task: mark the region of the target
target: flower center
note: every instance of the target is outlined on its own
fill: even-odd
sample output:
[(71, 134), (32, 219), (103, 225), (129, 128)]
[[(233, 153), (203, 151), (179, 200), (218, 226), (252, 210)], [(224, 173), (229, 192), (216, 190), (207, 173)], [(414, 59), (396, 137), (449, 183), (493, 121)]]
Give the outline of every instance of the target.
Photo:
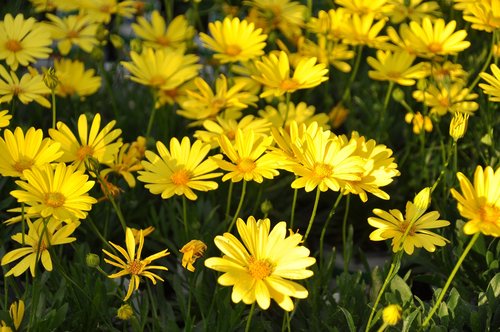
[(226, 48), (226, 54), (231, 56), (235, 56), (240, 54), (242, 50), (238, 45), (227, 45)]
[(238, 162), (237, 168), (243, 173), (248, 173), (252, 171), (256, 168), (255, 162), (252, 160), (248, 158), (244, 158)]
[(168, 46), (170, 43), (168, 39), (164, 36), (160, 36), (156, 38), (156, 42), (161, 45), (164, 46)]
[(6, 50), (7, 49), (12, 52), (17, 52), (23, 49), (23, 48), (20, 42), (16, 40), (11, 40), (13, 39), (9, 40), (5, 43)]
[(326, 164), (320, 163), (318, 163), (314, 166), (313, 171), (313, 175), (314, 177), (322, 180), (323, 179), (330, 176), (332, 173), (332, 166)]
[(129, 273), (133, 275), (137, 275), (141, 273), (143, 269), (144, 265), (141, 261), (136, 259), (128, 264), (128, 269)]
[(250, 274), (254, 279), (261, 280), (271, 275), (273, 271), (273, 266), (268, 260), (262, 259), (256, 259), (255, 257), (251, 256), (248, 260), (248, 264), (247, 269)]
[(94, 152), (93, 148), (87, 145), (83, 145), (76, 151), (77, 160), (83, 161), (87, 156), (91, 156)]
[(150, 85), (155, 86), (159, 86), (164, 84), (166, 80), (165, 79), (163, 76), (157, 75), (153, 75), (149, 81)]
[(494, 206), (490, 205), (485, 205), (480, 209), (479, 214), (482, 222), (489, 223), (495, 224), (500, 226), (500, 209)]
[(218, 97), (213, 99), (211, 104), (214, 111), (214, 113), (218, 113), (220, 110), (226, 106), (226, 102), (225, 98), (222, 98)]
[(13, 165), (13, 167), (17, 172), (22, 173), (25, 169), (29, 169), (33, 166), (34, 162), (34, 160), (30, 158), (22, 157)]
[(21, 94), (24, 91), (21, 86), (17, 85), (13, 85), (12, 87), (11, 85), (11, 90), (13, 95), (17, 96)]
[(280, 89), (286, 91), (292, 91), (296, 90), (299, 86), (300, 84), (295, 79), (291, 78), (283, 80), (280, 84)]
[(57, 208), (63, 206), (65, 202), (65, 196), (62, 194), (58, 192), (51, 192), (44, 194), (44, 204), (53, 208)]
[(79, 37), (79, 33), (78, 31), (70, 30), (67, 34), (67, 38), (71, 39), (73, 38), (77, 38)]
[(48, 246), (46, 244), (44, 240), (41, 240), (40, 243), (36, 242), (35, 245), (34, 249), (38, 251), (38, 253), (41, 253), (46, 250)]
[(427, 47), (428, 50), (432, 53), (438, 53), (442, 51), (442, 44), (437, 42), (431, 42)]
[(178, 186), (186, 185), (189, 181), (190, 180), (190, 176), (189, 172), (184, 169), (182, 169), (175, 172), (171, 175), (171, 179), (172, 183)]

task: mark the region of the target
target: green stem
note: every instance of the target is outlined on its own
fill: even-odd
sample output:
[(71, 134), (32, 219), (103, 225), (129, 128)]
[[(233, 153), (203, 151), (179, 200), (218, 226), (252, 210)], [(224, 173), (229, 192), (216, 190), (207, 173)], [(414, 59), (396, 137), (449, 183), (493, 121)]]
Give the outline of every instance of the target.
[(246, 332), (250, 331), (251, 320), (254, 312), (255, 306), (255, 302), (253, 302), (250, 309), (247, 319), (246, 327), (245, 328), (245, 332)]
[(55, 129), (56, 127), (56, 99), (55, 90), (52, 90), (51, 92), (52, 110), (52, 128)]
[(446, 160), (440, 173), (438, 177), (431, 188), (431, 193), (433, 192), (441, 180), (445, 173), (447, 169), (452, 156), (456, 150), (457, 142), (453, 140), (452, 147), (448, 150), (448, 154)]
[(318, 186), (316, 191), (316, 195), (312, 213), (311, 214), (311, 215), (307, 229), (303, 239), (304, 243), (305, 242), (309, 234), (316, 215), (318, 205), (319, 201), (320, 194), (321, 192), (319, 186)]
[(343, 104), (347, 101), (348, 97), (350, 100), (350, 90), (351, 86), (355, 79), (360, 65), (363, 47), (363, 45), (359, 45), (358, 48), (356, 57), (353, 70), (351, 71), (351, 75), (348, 82), (347, 86), (346, 86), (340, 103)]
[(486, 71), (487, 68), (491, 61), (493, 55), (493, 51), (496, 39), (496, 33), (495, 30), (492, 34), (492, 38), (489, 52), (486, 60), (483, 66), (480, 71), (475, 77), (474, 81), (470, 84), (468, 88), (469, 92), (471, 92), (475, 87), (481, 78), (479, 74)]
[(156, 95), (153, 91), (153, 106), (149, 119), (146, 132), (146, 139), (149, 139), (151, 132), (155, 116), (157, 111), (156, 104)]
[(390, 80), (389, 84), (384, 101), (383, 107), (379, 117), (379, 121), (377, 130), (376, 141), (379, 141), (381, 135), (384, 131), (385, 126), (384, 125), (385, 117), (389, 103), (392, 91), (394, 87), (394, 82)]
[(185, 195), (183, 195), (182, 198), (182, 206), (183, 220), (185, 232), (186, 238), (186, 240), (189, 240), (189, 233), (187, 217), (187, 204)]
[(318, 261), (322, 262), (323, 251), (324, 239), (328, 225), (334, 214), (343, 196), (340, 192), (331, 210), (330, 211), (328, 216), (323, 227), (320, 237), (320, 250), (319, 254), (320, 256), (320, 260)]
[(343, 220), (342, 227), (342, 238), (343, 250), (344, 268), (344, 272), (347, 272), (349, 264), (350, 258), (348, 257), (349, 253), (347, 249), (347, 219), (349, 211), (350, 203), (350, 199), (351, 195), (347, 195), (347, 199), (346, 204)]
[(288, 91), (285, 95), (286, 112), (285, 115), (284, 120), (283, 118), (282, 128), (286, 128), (286, 123), (288, 118), (290, 106), (291, 93), (289, 92)]
[[(290, 220), (290, 227), (292, 230), (294, 226), (295, 212), (298, 195), (298, 188), (295, 188), (294, 191), (293, 195), (291, 211)], [(297, 176), (296, 177), (297, 179)]]
[(472, 238), (460, 257), (448, 278), (436, 302), (422, 324), (422, 327), (426, 327), (430, 321), (432, 317), (440, 305), (449, 287), (465, 258), (481, 234), (478, 231)]
[(229, 218), (232, 195), (234, 182), (230, 181), (228, 192), (228, 194), (226, 204), (226, 208), (225, 217), (228, 218)]
[(241, 193), (240, 201), (239, 201), (237, 209), (234, 215), (230, 225), (228, 229), (228, 232), (230, 232), (236, 221), (238, 217), (242, 207), (246, 192), (246, 187), (247, 183), (248, 182), (243, 180), (242, 192)]

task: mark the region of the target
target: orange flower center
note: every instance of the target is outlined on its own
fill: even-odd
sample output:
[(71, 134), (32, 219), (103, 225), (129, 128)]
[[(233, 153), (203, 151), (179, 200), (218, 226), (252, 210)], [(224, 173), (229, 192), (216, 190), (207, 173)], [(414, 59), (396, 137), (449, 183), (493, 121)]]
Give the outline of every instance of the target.
[(128, 264), (128, 272), (133, 275), (137, 275), (141, 273), (145, 264), (142, 263), (142, 261), (136, 259)]
[(256, 167), (256, 165), (254, 161), (248, 158), (241, 159), (238, 163), (237, 167), (240, 172), (245, 173), (249, 173), (255, 169)]
[(29, 169), (33, 166), (34, 162), (34, 160), (30, 158), (22, 157), (13, 165), (13, 167), (17, 172), (22, 173), (25, 169)]
[(300, 85), (295, 79), (291, 78), (283, 80), (280, 84), (280, 89), (284, 91), (293, 91), (297, 89)]
[(332, 166), (326, 164), (320, 163), (318, 163), (314, 165), (313, 172), (313, 177), (314, 177), (321, 180), (325, 178), (330, 176), (332, 173)]
[(77, 31), (71, 30), (67, 33), (67, 37), (71, 39), (72, 38), (78, 38), (79, 36), (79, 32)]
[(156, 42), (161, 45), (164, 46), (168, 46), (170, 43), (170, 41), (164, 36), (160, 36), (156, 38)]
[(228, 55), (233, 56), (239, 55), (242, 51), (242, 49), (237, 45), (228, 45), (227, 44), (225, 53)]
[(165, 79), (163, 76), (159, 75), (153, 75), (149, 81), (150, 85), (155, 86), (159, 86), (164, 84), (166, 80)]
[(44, 204), (53, 208), (57, 208), (63, 206), (65, 202), (65, 198), (66, 199), (64, 195), (58, 192), (50, 192), (45, 194), (44, 195)]
[(87, 145), (83, 145), (77, 150), (76, 154), (77, 160), (83, 161), (87, 156), (91, 156), (94, 152), (93, 148)]
[(256, 259), (255, 257), (251, 256), (248, 260), (248, 264), (247, 269), (250, 274), (254, 279), (261, 280), (271, 275), (273, 271), (273, 266), (268, 260), (262, 259)]
[(442, 44), (437, 42), (431, 42), (427, 47), (428, 50), (432, 53), (438, 53), (442, 51)]
[(46, 250), (48, 246), (46, 244), (44, 240), (41, 240), (40, 243), (36, 242), (35, 245), (34, 249), (38, 251), (40, 253), (41, 253)]
[(12, 52), (17, 52), (23, 49), (23, 48), (20, 42), (19, 41), (10, 39), (5, 44), (6, 49), (7, 49)]
[(220, 110), (226, 106), (226, 102), (225, 98), (223, 98), (217, 97), (213, 99), (211, 104), (214, 111), (214, 113), (218, 113)]
[(485, 205), (479, 210), (479, 214), (482, 221), (486, 223), (491, 223), (500, 226), (500, 209), (494, 206), (489, 205)]
[(13, 95), (17, 96), (21, 94), (22, 92), (23, 94), (23, 90), (22, 87), (17, 85), (13, 85), (12, 87), (11, 85), (11, 90)]
[[(406, 220), (400, 224), (400, 231), (403, 235), (405, 233), (409, 225), (409, 221)], [(411, 228), (408, 232), (407, 236), (414, 236), (416, 232), (416, 227), (414, 222)]]
[(171, 175), (171, 179), (172, 183), (178, 186), (186, 185), (189, 181), (190, 180), (190, 176), (189, 172), (184, 169), (182, 169), (175, 172)]

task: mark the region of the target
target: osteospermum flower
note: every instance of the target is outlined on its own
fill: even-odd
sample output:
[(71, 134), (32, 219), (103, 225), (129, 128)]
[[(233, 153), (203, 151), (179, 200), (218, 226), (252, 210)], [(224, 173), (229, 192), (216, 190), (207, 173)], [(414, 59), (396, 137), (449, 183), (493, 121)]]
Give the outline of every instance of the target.
[(209, 30), (212, 37), (204, 33), (200, 33), (200, 38), (205, 47), (214, 51), (214, 58), (219, 60), (223, 63), (243, 61), (242, 62), (250, 60), (264, 54), (265, 41), (268, 35), (262, 34), (262, 29), (255, 29), (254, 24), (249, 23), (245, 20), (240, 21), (238, 17), (232, 18), (226, 17), (222, 22), (218, 21), (209, 23)]
[(268, 104), (263, 110), (258, 111), (259, 116), (271, 122), (276, 127), (281, 127), (288, 128), (291, 122), (294, 121), (299, 125), (303, 123), (307, 125), (313, 122), (317, 122), (319, 126), (325, 129), (329, 128), (328, 124), (329, 120), (328, 115), (321, 113), (315, 114), (315, 107), (311, 105), (307, 105), (305, 102), (301, 102), (295, 105), (293, 102), (287, 103), (280, 102), (276, 108)]
[(137, 9), (136, 4), (138, 3), (134, 0), (126, 0), (122, 1), (116, 0), (78, 0), (78, 7), (80, 8), (80, 12), (89, 16), (92, 21), (104, 23), (109, 23), (113, 15), (120, 16), (126, 18), (131, 18)]
[(113, 162), (111, 163), (107, 163), (108, 168), (101, 171), (101, 176), (106, 177), (109, 173), (113, 172), (122, 176), (125, 180), (130, 188), (135, 187), (136, 181), (134, 176), (131, 172), (136, 172), (143, 169), (143, 166), (141, 164), (141, 157), (138, 153), (137, 149), (131, 143), (126, 143), (120, 147), (120, 149)]
[(167, 149), (163, 143), (158, 141), (156, 144), (158, 155), (151, 151), (146, 151), (146, 160), (141, 161), (144, 171), (139, 171), (139, 175), (138, 179), (142, 182), (146, 183), (145, 187), (153, 194), (161, 194), (162, 199), (167, 199), (175, 195), (184, 195), (191, 200), (196, 200), (197, 196), (193, 190), (204, 191), (214, 190), (218, 188), (217, 182), (208, 180), (222, 175), (219, 173), (212, 173), (218, 168), (215, 162), (220, 156), (216, 156), (206, 160), (207, 155), (211, 149), (210, 145), (197, 140), (191, 145), (189, 138), (185, 137), (179, 142), (177, 138), (173, 137), (170, 141), (170, 150)]
[(0, 128), (4, 128), (10, 125), (10, 121), (12, 118), (12, 117), (11, 113), (10, 115), (8, 110), (4, 110), (0, 111)]
[(55, 142), (48, 138), (43, 139), (43, 133), (41, 129), (29, 128), (24, 135), (22, 127), (17, 127), (13, 132), (8, 129), (4, 131), (4, 137), (0, 139), (0, 174), (3, 176), (19, 177), (24, 178), (23, 173), (24, 170), (52, 163), (60, 157), (63, 153), (60, 149), (60, 143)]
[(192, 240), (185, 244), (179, 251), (183, 253), (182, 262), (182, 266), (192, 272), (196, 271), (193, 265), (198, 258), (202, 257), (204, 253), (207, 248), (206, 244), (199, 240)]
[(351, 16), (344, 8), (340, 7), (336, 9), (331, 9), (327, 12), (321, 9), (318, 13), (318, 17), (312, 17), (308, 23), (308, 30), (330, 41), (340, 41), (343, 37), (343, 28)]
[(112, 278), (117, 278), (130, 275), (130, 281), (128, 286), (128, 290), (123, 301), (127, 301), (132, 294), (132, 292), (138, 289), (140, 283), (141, 277), (146, 277), (156, 284), (156, 280), (165, 281), (159, 276), (149, 270), (168, 270), (165, 266), (150, 265), (152, 261), (153, 261), (171, 254), (166, 249), (142, 259), (141, 256), (144, 243), (144, 237), (141, 230), (139, 234), (139, 242), (137, 250), (133, 234), (131, 229), (127, 227), (125, 240), (126, 244), (126, 250), (122, 247), (115, 244), (110, 241), (109, 242), (123, 257), (124, 259), (104, 249), (101, 250), (111, 259), (104, 258), (105, 262), (121, 269), (122, 270), (107, 277)]
[(473, 185), (470, 181), (463, 173), (459, 172), (456, 174), (460, 184), (461, 194), (452, 187), (451, 194), (457, 201), (457, 207), (461, 216), (469, 220), (463, 227), (464, 233), (470, 235), (480, 232), (486, 235), (490, 235), (496, 237), (500, 237), (500, 167), (494, 171), (492, 167), (488, 166), (484, 168), (478, 165), (474, 174)]
[(430, 107), (430, 113), (442, 116), (449, 112), (453, 113), (456, 112), (460, 112), (468, 114), (473, 114), (479, 107), (478, 103), (474, 101), (478, 96), (476, 93), (473, 93), (460, 82), (457, 82), (450, 85), (436, 85), (432, 84), (428, 86), (423, 90), (417, 90), (413, 91), (412, 95), (417, 101), (421, 102)]
[(58, 81), (55, 91), (58, 96), (65, 97), (78, 96), (82, 99), (97, 92), (101, 86), (101, 76), (94, 76), (96, 70), (92, 69), (85, 70), (84, 63), (77, 60), (64, 59), (56, 60), (54, 62), (55, 73)]
[(493, 32), (499, 28), (500, 28), (500, 1), (496, 0), (481, 0), (479, 1), (475, 1), (469, 4), (466, 8), (463, 14), (463, 18), (464, 20), (472, 23), (471, 26), (472, 29), (484, 31), (489, 32)]
[(500, 68), (495, 64), (491, 64), (490, 68), (493, 75), (484, 72), (480, 73), (481, 78), (489, 84), (481, 83), (479, 85), (483, 90), (485, 94), (489, 95), (489, 100), (496, 102), (500, 102)]
[(101, 118), (99, 113), (95, 115), (89, 131), (87, 117), (83, 113), (78, 119), (78, 139), (67, 125), (60, 121), (56, 124), (57, 129), (49, 129), (49, 134), (54, 141), (61, 143), (61, 148), (64, 153), (60, 160), (64, 162), (71, 162), (78, 169), (83, 170), (85, 167), (85, 161), (90, 157), (94, 158), (101, 163), (112, 163), (123, 142), (115, 140), (120, 136), (122, 131), (119, 129), (113, 129), (116, 119), (110, 122), (100, 130)]
[(33, 18), (29, 18), (25, 20), (23, 14), (17, 14), (15, 18), (8, 12), (4, 17), (3, 21), (0, 21), (0, 60), (5, 60), (12, 70), (16, 70), (19, 65), (26, 66), (37, 61), (37, 59), (47, 59), (52, 50), (50, 46), (52, 42), (50, 38), (50, 33), (47, 28), (39, 23)]
[(63, 163), (59, 163), (55, 166), (47, 164), (43, 166), (23, 171), (26, 181), (19, 180), (15, 183), (21, 188), (10, 192), (11, 195), (16, 198), (19, 203), (27, 204), (26, 213), (40, 214), (42, 218), (52, 217), (58, 220), (68, 220), (85, 219), (93, 204), (97, 202), (94, 198), (88, 195), (88, 191), (94, 186), (95, 182), (88, 180), (88, 176), (82, 172), (77, 170), (72, 166), (67, 166)]
[(156, 49), (168, 48), (177, 49), (179, 48), (184, 49), (186, 48), (186, 43), (193, 38), (195, 31), (193, 27), (189, 25), (189, 23), (184, 15), (177, 16), (167, 25), (164, 19), (161, 15), (159, 11), (155, 10), (151, 13), (151, 23), (144, 17), (140, 15), (137, 19), (137, 23), (133, 23), (131, 26), (136, 35), (142, 40), (144, 46)]
[(52, 271), (52, 260), (48, 248), (55, 246), (73, 242), (77, 239), (70, 236), (80, 224), (78, 221), (71, 222), (63, 226), (60, 220), (49, 219), (39, 218), (33, 223), (27, 218), (28, 234), (18, 233), (12, 236), (12, 240), (24, 246), (8, 252), (2, 257), (1, 265), (5, 265), (22, 258), (23, 259), (8, 271), (5, 276), (13, 275), (17, 277), (29, 269), (33, 277), (35, 277), (36, 264), (41, 261), (44, 268), (48, 271)]
[(393, 5), (392, 10), (387, 13), (392, 23), (398, 24), (408, 19), (412, 21), (420, 22), (424, 17), (429, 17), (434, 18), (439, 15), (440, 9), (439, 4), (435, 1), (413, 0), (389, 0), (388, 2)]
[(26, 73), (19, 79), (16, 73), (12, 71), (9, 73), (0, 63), (0, 103), (6, 102), (9, 103), (16, 97), (24, 104), (28, 104), (33, 101), (34, 101), (43, 106), (49, 108), (51, 105), (49, 101), (45, 96), (49, 94), (50, 90), (43, 81), (42, 75), (36, 74)]
[(313, 271), (306, 269), (315, 263), (315, 258), (310, 256), (310, 251), (305, 247), (300, 245), (303, 236), (297, 233), (287, 236), (287, 227), (284, 221), (279, 222), (271, 229), (269, 219), (257, 220), (252, 216), (245, 222), (239, 217), (236, 224), (242, 243), (230, 233), (226, 233), (222, 236), (217, 236), (214, 241), (216, 245), (223, 253), (223, 257), (212, 257), (205, 260), (205, 265), (210, 268), (224, 273), (218, 279), (218, 283), (224, 286), (233, 286), (231, 300), (236, 303), (242, 301), (246, 304), (251, 304), (255, 302), (264, 310), (269, 308), (271, 299), (277, 302), (280, 307), (287, 311), (293, 310), (294, 306), (291, 297), (302, 299), (308, 297), (308, 291), (301, 285), (291, 280), (300, 280), (312, 277)]
[(448, 240), (437, 234), (428, 230), (447, 226), (451, 223), (445, 220), (438, 220), (440, 214), (436, 211), (425, 213), (430, 203), (430, 188), (425, 188), (416, 196), (413, 202), (407, 202), (405, 215), (403, 215), (400, 210), (392, 209), (387, 212), (380, 209), (374, 209), (373, 212), (377, 217), (372, 217), (368, 218), (368, 223), (377, 229), (370, 234), (370, 240), (375, 241), (382, 241), (392, 238), (392, 248), (394, 253), (404, 249), (406, 253), (410, 255), (414, 252), (414, 248), (424, 248), (430, 252), (434, 252), (437, 246), (444, 246)]
[(427, 132), (432, 132), (433, 128), (432, 119), (427, 115), (425, 116), (420, 113), (421, 112), (411, 113), (410, 112), (405, 115), (405, 122), (413, 125), (413, 133), (417, 135), (418, 135), (424, 130)]
[(291, 70), (289, 62), (288, 56), (285, 52), (281, 51), (278, 56), (271, 54), (262, 58), (262, 61), (257, 61), (256, 66), (259, 71), (259, 75), (251, 75), (252, 78), (267, 87), (260, 95), (261, 98), (272, 96), (280, 96), (286, 93), (291, 93), (301, 89), (308, 89), (317, 86), (328, 79), (328, 70), (324, 64), (316, 64), (317, 59), (313, 57), (309, 58), (302, 58), (297, 64), (291, 76), (290, 74)]
[(381, 19), (375, 22), (375, 13), (370, 13), (368, 14), (352, 14), (349, 20), (348, 19), (342, 29), (342, 35), (343, 37), (342, 42), (350, 45), (365, 45), (374, 48), (381, 48), (386, 46), (386, 42), (390, 39), (387, 36), (379, 34), (386, 24), (386, 19)]
[(81, 15), (71, 15), (62, 18), (49, 13), (46, 15), (50, 22), (47, 26), (52, 38), (56, 41), (59, 51), (62, 55), (66, 55), (70, 52), (73, 45), (78, 47), (86, 53), (90, 53), (99, 43), (96, 36), (98, 30), (99, 24), (90, 20), (90, 17)]
[(405, 51), (399, 51), (395, 52), (378, 50), (376, 53), (377, 58), (369, 57), (367, 59), (368, 64), (374, 69), (368, 72), (369, 77), (375, 80), (390, 81), (405, 86), (410, 86), (415, 84), (415, 80), (425, 77), (426, 73), (423, 68), (423, 62), (412, 66), (413, 61), (415, 60), (416, 56), (412, 55)]

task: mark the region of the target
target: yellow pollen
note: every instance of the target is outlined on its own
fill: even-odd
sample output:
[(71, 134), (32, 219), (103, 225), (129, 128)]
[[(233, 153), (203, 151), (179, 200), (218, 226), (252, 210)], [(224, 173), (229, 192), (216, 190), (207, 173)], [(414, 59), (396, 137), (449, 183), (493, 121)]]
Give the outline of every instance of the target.
[(17, 172), (22, 173), (25, 169), (29, 169), (33, 166), (34, 162), (34, 160), (30, 158), (22, 157), (13, 165), (13, 167)]
[(189, 172), (184, 169), (182, 169), (175, 172), (171, 175), (171, 180), (173, 184), (180, 186), (185, 185), (189, 182), (190, 178), (190, 176)]
[(76, 154), (77, 160), (83, 161), (87, 156), (91, 156), (94, 152), (93, 148), (87, 145), (83, 145), (77, 150)]
[(301, 85), (295, 79), (291, 78), (283, 80), (280, 84), (280, 89), (284, 91), (294, 91)]
[(255, 257), (251, 256), (248, 260), (248, 264), (247, 269), (250, 274), (254, 279), (261, 280), (271, 275), (273, 271), (273, 266), (268, 260), (262, 259), (256, 259)]
[(450, 101), (448, 97), (440, 97), (442, 98), (438, 98), (438, 101), (441, 106), (445, 107), (449, 107), (450, 105)]
[(53, 208), (57, 208), (63, 206), (65, 202), (65, 198), (66, 199), (64, 195), (58, 192), (51, 192), (44, 194), (44, 204)]
[(226, 48), (225, 54), (226, 52), (226, 54), (231, 56), (235, 56), (240, 54), (242, 50), (238, 45), (227, 45)]
[(500, 226), (500, 209), (494, 206), (490, 205), (485, 205), (479, 210), (479, 214), (482, 222), (495, 224), (499, 226)]
[(427, 47), (428, 50), (432, 53), (438, 53), (442, 51), (442, 44), (437, 42), (431, 42)]
[(319, 163), (315, 165), (314, 166), (313, 171), (313, 175), (314, 177), (319, 179), (323, 179), (330, 176), (332, 173), (332, 166), (325, 164)]
[[(405, 233), (407, 228), (408, 228), (409, 224), (409, 222), (405, 220), (404, 222), (400, 224), (400, 231), (403, 235)], [(408, 235), (406, 236), (414, 236), (416, 231), (416, 228), (414, 223), (412, 227), (408, 232)]]
[(249, 173), (255, 169), (256, 167), (256, 165), (254, 161), (248, 158), (244, 158), (237, 163), (237, 169), (243, 173)]
[(13, 39), (9, 40), (5, 43), (6, 50), (7, 49), (12, 52), (17, 52), (23, 49), (23, 48), (20, 42), (16, 40), (11, 40)]
[(143, 269), (144, 265), (141, 261), (136, 259), (137, 260), (131, 261), (133, 262), (128, 262), (128, 272), (133, 275), (137, 275), (141, 273)]

